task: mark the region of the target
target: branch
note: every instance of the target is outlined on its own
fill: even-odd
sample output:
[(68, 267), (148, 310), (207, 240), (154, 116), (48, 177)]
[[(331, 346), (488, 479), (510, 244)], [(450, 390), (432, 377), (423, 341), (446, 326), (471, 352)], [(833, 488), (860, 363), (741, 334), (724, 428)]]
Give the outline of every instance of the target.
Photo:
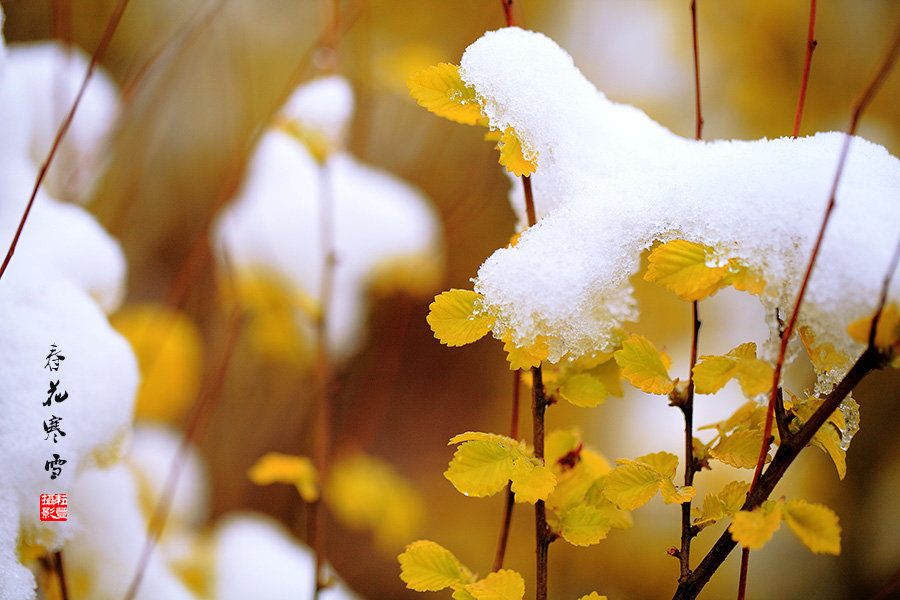
[(810, 11), (805, 61), (801, 82), (801, 86), (799, 96), (795, 117), (792, 136), (795, 140), (798, 136), (803, 112), (809, 77), (813, 52), (817, 46), (817, 42), (814, 38), (815, 34), (816, 0), (810, 0)]
[(13, 255), (25, 224), (29, 216), (40, 187), (64, 137), (68, 130), (85, 92), (90, 79), (100, 59), (103, 55), (120, 21), (129, 0), (118, 0), (97, 47), (91, 57), (86, 73), (70, 110), (59, 128), (46, 158), (40, 169), (29, 199), (5, 258), (0, 268), (0, 279), (3, 276)]
[(61, 600), (69, 600), (68, 586), (67, 585), (63, 563), (62, 551), (57, 551), (53, 553), (54, 569), (56, 572), (59, 584)]
[(702, 136), (702, 130), (704, 122), (702, 116), (701, 105), (699, 62), (698, 34), (696, 4), (696, 0), (691, 0), (690, 6), (692, 21), (692, 33), (693, 47), (694, 69), (695, 95), (696, 113), (696, 129), (695, 136), (698, 141)]
[(140, 556), (135, 574), (124, 597), (125, 600), (134, 600), (150, 559), (154, 546), (160, 535), (167, 519), (179, 477), (188, 453), (190, 443), (199, 433), (205, 423), (210, 411), (220, 394), (231, 359), (242, 321), (242, 315), (237, 307), (232, 313), (229, 322), (228, 336), (221, 357), (215, 370), (211, 371), (212, 375), (206, 382), (193, 409), (190, 419), (168, 473), (159, 499), (155, 507), (148, 526), (146, 541)]
[[(507, 545), (514, 503), (514, 494), (511, 489), (511, 483), (507, 484), (504, 513), (504, 519), (502, 523), (500, 535), (492, 568), (492, 573), (498, 571), (502, 568)], [(518, 439), (519, 401), (521, 382), (521, 369), (516, 369), (513, 374), (513, 386), (510, 434), (511, 439)]]

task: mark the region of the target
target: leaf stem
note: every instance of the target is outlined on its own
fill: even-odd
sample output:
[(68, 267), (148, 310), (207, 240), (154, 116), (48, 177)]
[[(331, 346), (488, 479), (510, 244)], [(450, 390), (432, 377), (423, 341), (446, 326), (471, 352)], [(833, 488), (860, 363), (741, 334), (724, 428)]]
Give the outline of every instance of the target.
[(702, 136), (702, 130), (704, 122), (702, 117), (701, 104), (699, 61), (699, 55), (698, 32), (697, 19), (696, 0), (691, 0), (690, 6), (692, 22), (692, 33), (695, 91), (696, 121), (695, 137), (698, 141)]
[(39, 189), (57, 152), (62, 140), (69, 128), (86, 90), (87, 86), (100, 59), (105, 52), (128, 4), (128, 0), (119, 0), (108, 21), (99, 43), (92, 55), (86, 72), (71, 108), (59, 128), (46, 158), (40, 169), (25, 209), (3, 262), (0, 266), (0, 278), (2, 278), (14, 253), (25, 224), (35, 201)]
[(817, 44), (815, 38), (816, 0), (811, 0), (805, 60), (798, 102), (793, 129), (792, 136), (795, 140), (798, 136), (804, 107), (811, 65), (812, 56)]

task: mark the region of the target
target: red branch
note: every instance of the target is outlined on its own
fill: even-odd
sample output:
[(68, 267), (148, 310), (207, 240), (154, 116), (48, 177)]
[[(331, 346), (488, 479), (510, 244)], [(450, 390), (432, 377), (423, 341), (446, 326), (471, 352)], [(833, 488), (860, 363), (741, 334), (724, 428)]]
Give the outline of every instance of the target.
[(803, 111), (810, 72), (812, 56), (817, 44), (814, 38), (815, 34), (816, 0), (811, 0), (806, 53), (799, 97), (796, 112), (792, 136), (794, 138), (798, 137)]
[(72, 106), (65, 119), (59, 128), (47, 157), (41, 167), (30, 197), (4, 260), (0, 268), (0, 279), (3, 276), (13, 255), (25, 224), (35, 201), (39, 189), (54, 158), (62, 140), (69, 128), (98, 62), (105, 52), (120, 21), (129, 0), (119, 0), (111, 15), (98, 45), (91, 57), (86, 73)]

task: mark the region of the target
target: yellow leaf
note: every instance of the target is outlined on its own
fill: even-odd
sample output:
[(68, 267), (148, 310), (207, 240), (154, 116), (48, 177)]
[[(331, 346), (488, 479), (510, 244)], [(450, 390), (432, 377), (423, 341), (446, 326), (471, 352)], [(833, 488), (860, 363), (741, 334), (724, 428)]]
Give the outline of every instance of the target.
[(716, 459), (737, 468), (755, 468), (757, 464), (762, 445), (762, 432), (758, 430), (741, 430), (722, 437), (716, 445), (710, 449), (710, 455)]
[[(491, 573), (481, 580), (464, 586), (465, 591), (476, 600), (522, 600), (525, 592), (525, 582), (520, 574), (512, 570), (503, 569), (496, 572)], [(455, 594), (454, 599), (459, 600)]]
[(401, 579), (406, 583), (407, 588), (417, 591), (438, 591), (456, 584), (467, 584), (471, 578), (471, 572), (460, 563), (453, 554), (435, 542), (424, 540), (419, 540), (408, 545), (403, 553), (399, 555), (398, 559), (401, 566)]
[(502, 134), (500, 138), (499, 145), (500, 156), (499, 161), (501, 165), (505, 166), (508, 171), (519, 177), (532, 174), (537, 169), (537, 157), (526, 158), (521, 141), (513, 128), (507, 128)]
[(607, 596), (601, 596), (596, 592), (592, 592), (589, 594), (581, 597), (577, 600), (607, 600)]
[(550, 432), (546, 437), (544, 445), (544, 456), (547, 464), (557, 472), (562, 471), (557, 463), (562, 458), (578, 450), (582, 447), (581, 436), (575, 429), (557, 429)]
[(617, 363), (613, 358), (611, 353), (608, 359), (590, 370), (590, 373), (596, 377), (604, 386), (608, 393), (619, 398), (623, 396), (622, 379), (621, 371)]
[(502, 490), (511, 476), (514, 460), (522, 455), (522, 450), (516, 451), (517, 443), (509, 438), (492, 434), (481, 434), (489, 437), (477, 439), (463, 438), (466, 434), (452, 438), (451, 443), (462, 442), (455, 453), (444, 476), (464, 495), (478, 497), (490, 496)]
[(619, 507), (628, 510), (633, 510), (647, 503), (658, 491), (662, 477), (651, 467), (644, 464), (628, 461), (627, 464), (621, 464), (607, 475), (603, 489), (604, 496)]
[(725, 485), (722, 490), (717, 496), (722, 500), (726, 514), (732, 514), (739, 511), (745, 501), (750, 488), (750, 483), (742, 481), (734, 481)]
[(274, 452), (270, 452), (261, 457), (248, 471), (248, 475), (251, 481), (258, 485), (267, 485), (273, 483), (286, 483), (295, 485), (304, 501), (309, 503), (314, 502), (319, 498), (318, 477), (314, 466), (308, 457), (291, 455)]
[(668, 504), (676, 503), (681, 504), (689, 501), (695, 496), (696, 490), (691, 486), (678, 487), (674, 485), (671, 479), (665, 479), (660, 482), (660, 493), (665, 503)]
[(632, 527), (633, 523), (631, 513), (627, 510), (622, 509), (605, 496), (603, 491), (606, 485), (607, 476), (604, 476), (597, 480), (589, 489), (584, 499), (586, 503), (599, 511), (609, 520), (612, 527), (620, 529), (626, 529)]
[(622, 370), (622, 374), (636, 387), (647, 393), (660, 394), (669, 394), (675, 386), (669, 376), (658, 351), (652, 343), (643, 336), (632, 334), (630, 338), (623, 342), (622, 348), (614, 354), (615, 360)]
[(833, 344), (829, 343), (818, 344), (816, 339), (811, 329), (807, 326), (802, 326), (798, 328), (798, 334), (814, 368), (818, 371), (827, 371), (845, 366), (849, 364), (849, 357), (842, 353), (837, 352), (834, 348)]
[(139, 305), (128, 305), (110, 319), (112, 326), (128, 340), (134, 350), (141, 373), (141, 381), (137, 396), (135, 412), (137, 417), (173, 423), (177, 422), (196, 399), (202, 375), (203, 352), (201, 336), (197, 327), (186, 315), (161, 304), (143, 304)]
[(814, 435), (810, 443), (811, 446), (817, 447), (824, 451), (832, 460), (839, 475), (839, 479), (843, 479), (846, 474), (846, 451), (841, 448), (841, 437), (840, 430), (833, 425), (834, 424), (826, 421)]
[(452, 289), (436, 296), (434, 301), (429, 307), (429, 313), (426, 319), (437, 339), (448, 346), (461, 346), (476, 341), (488, 333), (494, 325), (494, 318), (486, 314), (480, 306), (481, 296), (474, 291), (459, 289)]
[(339, 457), (332, 465), (325, 491), (325, 499), (336, 518), (348, 528), (357, 531), (371, 531), (380, 548), (394, 552), (417, 534), (425, 518), (425, 503), (413, 485), (404, 478), (388, 463), (375, 457), (360, 452)]
[(559, 519), (559, 534), (569, 543), (576, 546), (588, 546), (597, 543), (601, 540), (606, 538), (611, 526), (609, 519), (603, 512), (589, 505), (581, 504), (573, 507), (562, 514)]
[(549, 345), (546, 341), (543, 336), (539, 336), (530, 346), (517, 346), (513, 341), (512, 336), (512, 332), (508, 330), (502, 338), (504, 342), (503, 350), (507, 352), (507, 361), (509, 362), (510, 370), (529, 369), (540, 365), (542, 361), (546, 359), (549, 353)]
[(561, 383), (558, 390), (561, 397), (576, 406), (583, 407), (595, 407), (602, 403), (608, 395), (606, 388), (596, 377), (586, 373), (577, 373), (564, 378)]
[[(884, 307), (878, 323), (874, 343), (877, 349), (893, 358), (900, 353), (900, 313), (897, 303), (892, 302)], [(874, 315), (856, 321), (849, 326), (847, 330), (852, 338), (867, 345)]]
[(515, 501), (533, 504), (539, 500), (546, 500), (556, 485), (557, 479), (553, 473), (536, 459), (522, 457), (513, 461), (510, 477), (512, 484), (512, 490), (515, 495)]
[(663, 478), (670, 479), (674, 477), (678, 463), (678, 457), (674, 454), (666, 452), (655, 453), (644, 455), (635, 459), (635, 462), (639, 462), (651, 467), (655, 471)]
[(749, 397), (768, 392), (772, 384), (773, 368), (767, 363), (756, 358), (756, 344), (751, 342), (736, 347), (723, 356), (701, 356), (700, 361), (693, 369), (695, 389), (699, 394), (714, 394), (726, 384), (731, 378), (738, 378), (743, 393)]
[(441, 63), (418, 72), (407, 79), (407, 86), (419, 105), (440, 116), (459, 123), (474, 125), (484, 119), (474, 88), (467, 85), (461, 80), (457, 65)]
[(693, 525), (701, 529), (714, 523), (724, 518), (726, 514), (724, 503), (716, 494), (707, 494), (702, 505), (702, 509), (692, 509), (692, 515), (694, 518)]
[(733, 521), (729, 527), (729, 531), (732, 535), (733, 539), (744, 547), (752, 549), (760, 549), (769, 540), (780, 525), (781, 517), (781, 510), (777, 503), (768, 501), (751, 511), (740, 511), (735, 514)]
[(730, 285), (740, 291), (745, 291), (754, 295), (760, 295), (765, 287), (765, 281), (755, 273), (748, 268), (740, 264), (740, 262), (734, 259), (729, 259), (728, 264), (728, 274), (723, 281), (723, 285)]
[(787, 501), (782, 508), (784, 519), (792, 530), (813, 553), (839, 555), (841, 548), (841, 530), (838, 517), (832, 510), (820, 504), (808, 503), (803, 500), (796, 499)]
[(724, 285), (723, 281), (729, 273), (727, 266), (709, 266), (709, 263), (715, 261), (713, 249), (701, 244), (680, 240), (674, 240), (656, 247), (649, 255), (649, 267), (643, 278), (649, 282), (656, 283), (675, 293), (680, 299), (688, 301), (700, 300), (711, 295)]

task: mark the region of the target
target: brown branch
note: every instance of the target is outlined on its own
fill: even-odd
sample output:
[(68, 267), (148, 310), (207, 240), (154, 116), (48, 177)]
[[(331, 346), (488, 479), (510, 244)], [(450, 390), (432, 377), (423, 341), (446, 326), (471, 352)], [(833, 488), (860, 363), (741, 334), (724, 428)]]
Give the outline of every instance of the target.
[(46, 158), (40, 169), (29, 199), (4, 260), (0, 268), (0, 279), (3, 276), (13, 255), (25, 224), (29, 216), (39, 189), (57, 152), (62, 140), (69, 128), (86, 90), (87, 86), (100, 59), (104, 54), (119, 23), (129, 0), (119, 0), (108, 21), (99, 43), (92, 55), (86, 72), (72, 106), (63, 122), (59, 128)]
[[(514, 503), (514, 494), (511, 489), (511, 483), (507, 485), (506, 492), (504, 512), (504, 516), (494, 560), (492, 567), (492, 572), (496, 572), (502, 568), (508, 541), (510, 527)], [(521, 370), (518, 369), (513, 372), (513, 387), (511, 416), (510, 433), (510, 437), (514, 439), (518, 439), (519, 406), (519, 401), (521, 382)]]
[[(817, 410), (798, 432), (780, 445), (773, 459), (755, 487), (751, 490), (741, 510), (751, 510), (766, 500), (802, 449), (807, 446), (816, 432), (852, 390), (868, 373), (882, 365), (882, 357), (876, 349), (868, 347), (834, 390), (827, 395)], [(736, 544), (727, 529), (706, 556), (688, 578), (680, 583), (672, 600), (688, 600), (696, 597)]]
[[(320, 211), (319, 218), (320, 242), (323, 258), (319, 295), (319, 312), (315, 321), (316, 339), (316, 402), (314, 462), (320, 482), (326, 480), (330, 462), (331, 440), (331, 404), (330, 400), (333, 375), (333, 368), (328, 343), (329, 308), (332, 300), (336, 259), (334, 243), (334, 201), (331, 177), (326, 163), (321, 163), (318, 168), (320, 189)], [(315, 554), (315, 596), (329, 584), (323, 579), (324, 555), (320, 528), (321, 498), (311, 504), (308, 516), (310, 544)]]
[(695, 94), (696, 116), (696, 127), (695, 136), (698, 141), (702, 136), (702, 130), (704, 122), (702, 117), (701, 106), (700, 80), (699, 65), (699, 55), (698, 34), (696, 4), (696, 0), (691, 0), (690, 6), (692, 21), (692, 32), (693, 52), (694, 72)]
[[(538, 500), (535, 504), (536, 544), (536, 600), (547, 600), (548, 588), (548, 555), (549, 545), (552, 540), (552, 535), (546, 520), (546, 510), (544, 501)], [(548, 404), (546, 398), (542, 381), (542, 371), (540, 366), (534, 366), (532, 370), (532, 402), (534, 455), (538, 460), (542, 461), (544, 457), (544, 414)]]
[(506, 25), (509, 27), (515, 26), (513, 11), (513, 0), (502, 0), (502, 3), (506, 21)]
[(134, 600), (141, 582), (156, 542), (159, 538), (168, 516), (174, 496), (176, 486), (188, 454), (191, 441), (199, 435), (216, 401), (219, 397), (231, 359), (242, 321), (242, 316), (237, 307), (230, 315), (228, 333), (221, 357), (211, 375), (206, 381), (194, 406), (191, 416), (171, 465), (160, 496), (149, 522), (146, 540), (140, 556), (135, 574), (124, 597), (125, 600)]
[(872, 321), (867, 342), (869, 347), (874, 347), (877, 329), (877, 327), (887, 302), (887, 297), (891, 280), (900, 262), (900, 239), (895, 249), (894, 253), (889, 263), (887, 274), (884, 278), (877, 308)]
[[(697, 466), (693, 451), (693, 411), (694, 391), (693, 370), (697, 362), (698, 354), (698, 340), (701, 323), (698, 314), (698, 301), (692, 301), (692, 338), (688, 380), (684, 402), (679, 405), (685, 419), (685, 467), (684, 486), (692, 486), (694, 477), (697, 470)], [(687, 501), (681, 505), (681, 546), (678, 556), (680, 563), (680, 581), (689, 576), (690, 572), (690, 547), (692, 538), (696, 535), (697, 531), (692, 525), (691, 518), (691, 502)]]
[(61, 600), (69, 600), (68, 588), (63, 564), (62, 551), (57, 551), (53, 553), (53, 563), (55, 572), (56, 572), (60, 590), (60, 596)]
[(810, 71), (813, 52), (817, 46), (817, 42), (814, 38), (815, 34), (816, 0), (810, 0), (810, 11), (808, 31), (805, 60), (798, 102), (793, 129), (792, 137), (796, 139), (798, 136), (804, 107)]
[[(778, 358), (775, 366), (761, 449), (751, 488), (742, 509), (749, 510), (758, 506), (765, 500), (783, 476), (787, 468), (858, 382), (873, 369), (882, 366), (883, 358), (871, 343), (839, 384), (825, 398), (817, 410), (796, 434), (782, 440), (769, 467), (762, 473), (772, 440), (772, 427), (777, 404), (781, 402), (780, 381), (787, 344), (795, 326), (799, 311), (835, 201), (836, 193), (852, 139), (863, 111), (868, 106), (895, 62), (900, 48), (900, 27), (897, 34), (881, 66), (870, 84), (854, 106), (849, 127), (843, 143), (825, 214), (794, 308), (782, 335)], [(680, 583), (673, 599), (682, 600), (695, 597), (736, 544), (727, 529), (690, 577)], [(877, 317), (883, 307), (892, 270), (886, 276)], [(873, 342), (876, 323), (874, 317), (869, 338)], [(892, 269), (897, 266), (892, 259)]]

